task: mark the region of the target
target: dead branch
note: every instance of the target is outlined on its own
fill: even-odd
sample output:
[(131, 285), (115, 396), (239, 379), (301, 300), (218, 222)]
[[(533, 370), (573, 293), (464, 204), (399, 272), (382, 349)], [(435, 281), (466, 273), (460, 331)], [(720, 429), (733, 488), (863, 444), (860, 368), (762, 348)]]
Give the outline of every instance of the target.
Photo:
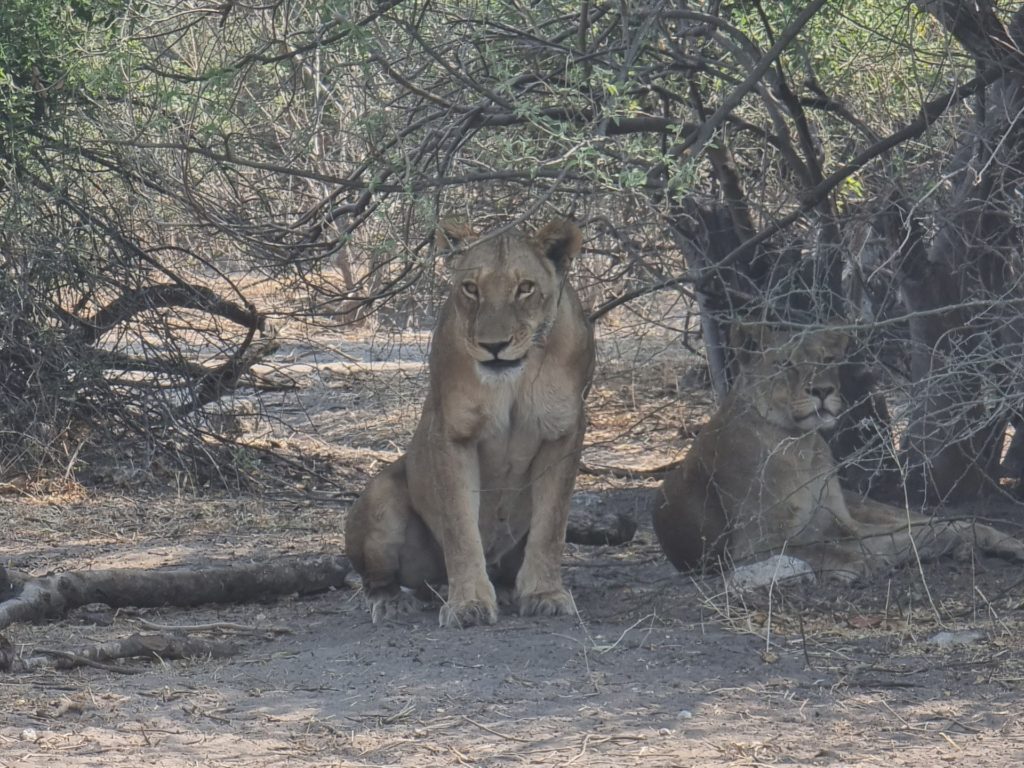
[(593, 476), (607, 476), (626, 479), (633, 479), (637, 477), (649, 477), (658, 478), (682, 464), (683, 459), (679, 459), (651, 468), (631, 468), (593, 465), (585, 463), (580, 464), (579, 473)]
[(92, 603), (104, 603), (112, 607), (152, 607), (167, 606), (188, 607), (208, 603), (233, 603), (263, 600), (293, 593), (308, 594), (343, 587), (351, 566), (343, 556), (317, 555), (283, 557), (255, 563), (199, 566), (193, 565), (153, 569), (117, 569), (69, 572), (50, 575), (26, 582), (8, 599), (0, 604), (0, 630), (16, 622), (32, 622), (63, 617), (70, 610)]
[(36, 649), (29, 654), (18, 656), (0, 649), (0, 671), (31, 672), (44, 668), (67, 669), (86, 666), (118, 674), (135, 674), (143, 670), (134, 667), (110, 663), (121, 659), (138, 658), (162, 661), (176, 659), (199, 658), (226, 658), (238, 652), (238, 646), (230, 642), (209, 640), (177, 634), (165, 635), (143, 635), (136, 633), (126, 638), (95, 644), (71, 651), (56, 649)]
[(603, 303), (591, 312), (588, 319), (591, 323), (595, 323), (602, 317), (614, 309), (644, 295), (668, 288), (679, 288), (686, 283), (690, 283), (694, 280), (686, 276), (681, 276), (662, 280), (650, 285), (646, 285), (624, 292), (618, 296), (614, 297)]
[(87, 344), (94, 344), (108, 331), (143, 311), (176, 307), (197, 310), (222, 317), (246, 328), (264, 330), (266, 319), (251, 306), (245, 307), (224, 299), (207, 287), (184, 284), (158, 284), (125, 293), (98, 311), (91, 319), (80, 321), (77, 341)]
[(35, 649), (34, 654), (56, 657), (58, 669), (68, 669), (84, 665), (91, 665), (90, 662), (106, 663), (120, 659), (143, 658), (159, 660), (193, 658), (225, 658), (238, 652), (237, 645), (229, 642), (209, 640), (177, 634), (144, 634), (134, 633), (128, 637), (89, 646), (73, 652), (45, 649)]
[[(744, 81), (735, 87), (718, 108), (702, 125), (700, 129), (682, 144), (680, 151), (689, 151), (693, 157), (705, 148), (717, 130), (740, 104), (748, 93), (752, 91), (788, 45), (821, 8), (825, 4), (823, 0), (816, 0), (807, 5), (782, 32), (776, 41), (750, 71)], [(688, 13), (683, 11), (661, 11), (662, 15), (667, 18), (673, 15)], [(713, 17), (707, 19), (713, 22)]]
[(224, 621), (195, 624), (172, 625), (153, 622), (140, 618), (136, 618), (132, 620), (145, 629), (160, 632), (172, 632), (176, 633), (208, 631), (231, 632), (249, 634), (292, 634), (293, 630), (287, 627), (277, 626), (256, 626)]
[(257, 343), (253, 344), (255, 328), (250, 328), (246, 338), (230, 359), (220, 366), (206, 374), (193, 385), (194, 397), (179, 408), (178, 414), (186, 414), (217, 400), (228, 392), (236, 388), (240, 378), (249, 371), (251, 367), (277, 349), (276, 333), (271, 329), (266, 336)]

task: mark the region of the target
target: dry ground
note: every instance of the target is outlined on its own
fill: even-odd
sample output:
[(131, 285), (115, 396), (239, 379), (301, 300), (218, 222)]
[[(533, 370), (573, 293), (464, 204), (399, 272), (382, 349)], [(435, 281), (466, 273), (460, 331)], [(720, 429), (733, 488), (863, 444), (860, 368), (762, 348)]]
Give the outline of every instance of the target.
[[(724, 592), (720, 579), (679, 576), (662, 559), (643, 520), (635, 542), (619, 548), (569, 546), (564, 570), (580, 614), (573, 618), (520, 619), (506, 610), (496, 626), (458, 631), (438, 629), (435, 607), (380, 627), (371, 626), (356, 588), (256, 605), (78, 614), (59, 624), (11, 627), (3, 633), (18, 649), (71, 648), (137, 631), (140, 619), (172, 626), (228, 621), (253, 627), (251, 634), (224, 627), (196, 634), (235, 637), (243, 649), (231, 659), (139, 664), (133, 676), (92, 669), (0, 676), (0, 766), (527, 766), (939, 765), (1004, 766), (1024, 764), (1024, 573), (999, 561), (931, 564), (857, 587), (803, 586), (743, 596)], [(156, 565), (342, 548), (344, 509), (380, 461), (392, 458), (414, 427), (423, 381), (423, 335), (387, 340), (297, 337), (282, 349), (274, 375), (294, 378), (302, 388), (279, 396), (245, 425), (254, 437), (329, 457), (332, 473), (295, 478), (292, 491), (235, 496), (69, 490), (61, 494), (3, 497), (0, 562), (37, 573), (74, 568)], [(709, 401), (692, 394), (686, 360), (604, 341), (600, 379), (591, 397), (592, 427), (579, 486), (626, 510), (640, 507), (650, 480), (626, 471), (659, 466), (677, 458), (685, 443), (679, 427), (699, 420)], [(675, 392), (687, 389), (685, 410)]]

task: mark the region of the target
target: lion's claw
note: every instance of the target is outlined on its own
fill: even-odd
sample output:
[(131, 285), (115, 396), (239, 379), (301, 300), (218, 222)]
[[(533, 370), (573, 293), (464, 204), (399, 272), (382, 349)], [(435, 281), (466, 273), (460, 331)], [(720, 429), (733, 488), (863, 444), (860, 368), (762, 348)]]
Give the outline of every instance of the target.
[(520, 595), (519, 600), (519, 616), (542, 616), (571, 615), (576, 612), (574, 601), (569, 593), (564, 589)]
[(372, 624), (377, 625), (388, 619), (392, 619), (403, 614), (423, 609), (423, 602), (413, 594), (404, 590), (396, 592), (383, 592), (367, 595), (367, 602), (370, 612)]
[(461, 628), (474, 625), (491, 625), (497, 622), (497, 607), (495, 601), (467, 600), (465, 601), (450, 601), (442, 605), (439, 616), (439, 626)]

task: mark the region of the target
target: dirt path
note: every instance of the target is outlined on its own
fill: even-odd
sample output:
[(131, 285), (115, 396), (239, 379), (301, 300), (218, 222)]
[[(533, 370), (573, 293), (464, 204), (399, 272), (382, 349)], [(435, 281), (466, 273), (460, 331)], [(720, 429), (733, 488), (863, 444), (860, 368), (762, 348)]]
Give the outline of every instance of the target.
[[(1024, 762), (1024, 663), (1020, 577), (1016, 569), (994, 561), (925, 572), (933, 591), (953, 595), (984, 593), (997, 605), (941, 603), (941, 627), (912, 574), (855, 591), (803, 588), (746, 599), (721, 593), (721, 580), (690, 581), (663, 564), (645, 529), (636, 541), (623, 548), (571, 547), (566, 559), (567, 582), (579, 606), (576, 618), (522, 619), (505, 612), (496, 626), (458, 631), (437, 628), (435, 607), (374, 628), (354, 590), (266, 605), (121, 613), (107, 627), (70, 622), (8, 630), (8, 640), (24, 647), (71, 647), (135, 632), (137, 618), (174, 625), (227, 621), (291, 631), (237, 637), (244, 651), (227, 661), (198, 660), (141, 666), (139, 674), (124, 677), (93, 668), (0, 678), (5, 713), (0, 730), (0, 766), (356, 766), (539, 765), (543, 766), (934, 765), (1008, 766)], [(331, 535), (254, 538), (231, 533), (183, 542), (152, 538), (143, 545), (39, 546), (22, 565), (59, 558), (69, 565), (142, 564), (322, 547)], [(942, 629), (979, 629), (968, 644), (941, 648), (927, 641)]]
[[(11, 627), (2, 634), (16, 649), (73, 648), (139, 631), (138, 618), (169, 625), (232, 621), (256, 627), (256, 634), (205, 632), (208, 637), (232, 636), (243, 648), (234, 658), (134, 665), (139, 674), (120, 675), (92, 668), (0, 676), (0, 766), (215, 766), (630, 766), (871, 765), (999, 767), (1024, 764), (1024, 581), (1018, 568), (993, 561), (932, 565), (854, 588), (811, 585), (746, 596), (725, 593), (719, 578), (695, 580), (677, 574), (663, 561), (644, 524), (634, 542), (621, 548), (569, 546), (564, 571), (580, 613), (574, 618), (520, 619), (506, 609), (496, 626), (458, 631), (437, 628), (436, 607), (373, 628), (355, 589), (261, 605), (76, 615), (56, 625)], [(393, 457), (414, 426), (423, 377), (422, 348), (376, 351), (349, 344), (345, 357), (300, 339), (283, 349), (277, 373), (301, 380), (302, 388), (273, 400), (249, 428), (263, 436), (328, 455), (334, 471), (328, 487), (314, 477), (297, 477), (294, 492), (245, 496), (97, 494), (2, 500), (0, 562), (32, 572), (94, 567), (144, 566), (300, 552), (341, 551), (344, 509), (380, 461)], [(605, 360), (591, 398), (591, 425), (585, 459), (594, 473), (581, 476), (579, 485), (589, 493), (607, 494), (644, 485), (603, 469), (658, 465), (677, 456), (686, 419), (675, 394), (677, 366), (637, 365), (635, 359), (618, 367)]]

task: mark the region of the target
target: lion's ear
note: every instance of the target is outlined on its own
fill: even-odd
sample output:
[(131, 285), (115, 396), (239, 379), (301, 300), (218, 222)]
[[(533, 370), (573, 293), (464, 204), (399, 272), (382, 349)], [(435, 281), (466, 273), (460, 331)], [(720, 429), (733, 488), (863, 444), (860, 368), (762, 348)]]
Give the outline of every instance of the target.
[(850, 334), (843, 330), (835, 329), (829, 329), (827, 333), (826, 342), (834, 352), (837, 357), (843, 357), (846, 353), (851, 342), (851, 338)]
[(581, 231), (575, 223), (567, 219), (559, 219), (549, 223), (542, 228), (534, 235), (533, 240), (542, 254), (553, 262), (558, 272), (563, 273), (567, 271), (572, 261), (580, 252), (582, 246), (583, 236)]
[(730, 333), (731, 345), (735, 351), (738, 360), (741, 366), (749, 365), (754, 355), (759, 352), (763, 351), (766, 338), (766, 334), (770, 333), (769, 329), (763, 324), (736, 322), (731, 326)]
[(477, 234), (468, 223), (452, 219), (442, 219), (435, 233), (435, 248), (441, 252), (450, 252), (464, 246), (471, 240), (477, 237)]

